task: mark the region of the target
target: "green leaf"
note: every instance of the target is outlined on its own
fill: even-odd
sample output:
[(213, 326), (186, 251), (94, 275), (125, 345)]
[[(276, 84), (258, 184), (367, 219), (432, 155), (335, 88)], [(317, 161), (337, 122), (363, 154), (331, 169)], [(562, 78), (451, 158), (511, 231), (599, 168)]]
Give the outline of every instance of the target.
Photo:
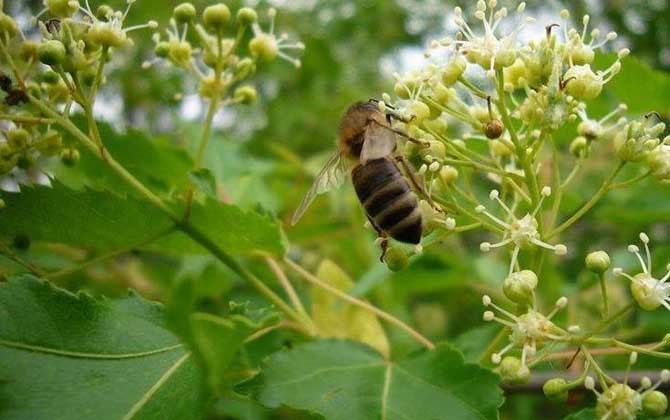
[[(375, 315), (361, 308), (343, 302), (328, 292), (315, 286), (311, 291), (312, 303), (311, 311), (313, 320), (318, 332), (321, 337), (348, 338), (365, 343), (374, 348), (387, 358), (391, 352), (387, 337), (379, 321)], [(330, 260), (324, 260), (320, 265), (317, 271), (317, 275), (321, 280), (334, 287), (345, 292), (351, 290), (354, 284), (348, 275), (338, 266)]]
[[(193, 166), (193, 162), (184, 149), (173, 146), (164, 138), (151, 139), (144, 133), (135, 129), (130, 129), (124, 134), (116, 132), (107, 124), (99, 123), (100, 133), (108, 152), (112, 156), (135, 176), (152, 190), (167, 194), (185, 190), (189, 182), (188, 174)], [(95, 189), (107, 189), (120, 193), (130, 193), (131, 189), (105, 164), (96, 156), (86, 149), (80, 148), (81, 160), (73, 167), (68, 167), (55, 161), (54, 167), (55, 177), (71, 188), (82, 189), (86, 187), (91, 187)]]
[(200, 168), (202, 169), (195, 170), (189, 173), (189, 178), (195, 187), (196, 187), (208, 196), (213, 198), (217, 198), (216, 185), (216, 180), (213, 175), (209, 170), (205, 168)]
[(0, 394), (3, 419), (33, 419), (58, 418), (63, 420), (87, 418), (106, 419), (180, 419), (197, 418), (202, 414), (201, 373), (190, 355), (163, 324), (163, 311), (160, 305), (145, 300), (133, 293), (121, 300), (97, 300), (85, 294), (74, 295), (29, 275), (14, 278), (0, 285)]
[[(131, 197), (124, 198), (111, 192), (87, 189), (79, 191), (70, 190), (56, 181), (52, 187), (25, 188), (20, 194), (3, 194), (6, 205), (2, 212), (2, 223), (0, 227), (0, 238), (10, 239), (19, 234), (27, 235), (32, 240), (55, 242), (103, 251), (128, 247), (136, 244), (138, 248), (178, 255), (191, 254), (207, 254), (206, 250), (181, 232), (174, 232), (150, 244), (139, 245), (144, 241), (167, 230), (173, 223), (165, 214), (148, 204)], [(284, 237), (276, 221), (252, 211), (245, 211), (235, 206), (207, 199), (204, 203), (194, 203), (189, 221), (230, 254), (238, 255), (261, 249), (279, 256), (285, 251)]]
[(296, 346), (293, 350), (276, 353), (270, 357), (266, 367), (261, 374), (241, 387), (252, 392), (262, 404), (271, 407), (287, 406), (320, 414), (328, 420), (371, 420), (440, 419), (449, 418), (462, 420), (475, 419), (498, 419), (497, 408), (503, 403), (502, 392), (498, 387), (499, 377), (492, 372), (473, 364), (465, 363), (461, 354), (446, 344), (442, 344), (432, 351), (420, 351), (399, 362), (388, 362), (367, 346), (349, 341), (325, 340)]

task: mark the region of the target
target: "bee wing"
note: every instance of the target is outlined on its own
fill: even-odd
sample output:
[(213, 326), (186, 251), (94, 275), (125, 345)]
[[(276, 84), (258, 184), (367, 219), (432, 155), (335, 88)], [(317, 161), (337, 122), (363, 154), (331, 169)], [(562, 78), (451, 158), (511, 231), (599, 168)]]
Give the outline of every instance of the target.
[(328, 161), (319, 173), (294, 214), (292, 218), (291, 224), (295, 225), (302, 216), (311, 203), (317, 195), (321, 194), (340, 187), (346, 178), (346, 164), (340, 152), (336, 152)]
[(362, 147), (360, 156), (360, 160), (363, 164), (367, 161), (385, 157), (391, 154), (396, 149), (396, 137), (394, 132), (388, 127), (383, 126), (377, 123), (370, 123), (365, 130), (363, 146)]

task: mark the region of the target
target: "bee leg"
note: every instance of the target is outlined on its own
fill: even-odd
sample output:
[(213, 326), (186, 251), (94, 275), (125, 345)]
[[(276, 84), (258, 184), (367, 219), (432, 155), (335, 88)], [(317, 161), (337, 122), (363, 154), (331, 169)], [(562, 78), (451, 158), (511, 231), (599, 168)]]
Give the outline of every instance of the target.
[(367, 216), (370, 225), (374, 228), (377, 233), (379, 238), (381, 239), (380, 243), (380, 247), (382, 252), (380, 256), (380, 262), (384, 263), (384, 258), (388, 249), (388, 238), (385, 232), (375, 223), (373, 219)]
[(405, 138), (409, 141), (413, 143), (421, 145), (421, 146), (426, 148), (430, 147), (430, 143), (428, 142), (419, 140), (412, 137), (408, 135), (408, 134), (401, 130), (395, 129), (389, 126), (386, 126), (381, 124), (377, 121), (373, 119), (368, 119), (368, 123), (372, 122), (381, 126), (388, 130), (392, 131), (392, 132)]
[(422, 187), (412, 169), (406, 160), (403, 156), (400, 155), (395, 157), (395, 160), (401, 164), (403, 170), (407, 176), (415, 190), (425, 199), (435, 210), (441, 213), (445, 213), (432, 199), (429, 193)]

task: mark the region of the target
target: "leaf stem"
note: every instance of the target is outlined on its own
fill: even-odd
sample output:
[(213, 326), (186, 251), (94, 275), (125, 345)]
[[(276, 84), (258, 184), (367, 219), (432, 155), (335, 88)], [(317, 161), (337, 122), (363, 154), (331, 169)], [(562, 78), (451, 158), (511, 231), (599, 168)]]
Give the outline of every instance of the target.
[(305, 280), (310, 283), (332, 294), (341, 299), (375, 314), (380, 318), (404, 331), (419, 343), (430, 350), (435, 349), (435, 344), (405, 323), (392, 315), (364, 301), (351, 296), (340, 290), (327, 284), (314, 275), (307, 271), (299, 265), (287, 258), (284, 258), (284, 262)]
[(4, 243), (0, 241), (0, 252), (2, 253), (10, 259), (29, 270), (33, 275), (40, 277), (44, 275), (45, 271), (31, 263), (25, 260)]

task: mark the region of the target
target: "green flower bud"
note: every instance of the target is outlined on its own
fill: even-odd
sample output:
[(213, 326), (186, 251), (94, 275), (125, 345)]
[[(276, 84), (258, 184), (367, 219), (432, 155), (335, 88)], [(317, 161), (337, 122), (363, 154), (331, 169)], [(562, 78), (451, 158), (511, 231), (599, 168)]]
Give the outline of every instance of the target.
[(563, 79), (567, 82), (566, 89), (568, 94), (579, 100), (592, 100), (599, 96), (602, 90), (604, 83), (602, 76), (593, 72), (589, 65), (576, 65), (567, 70)]
[(235, 68), (235, 77), (239, 80), (243, 80), (247, 78), (255, 73), (256, 67), (252, 59), (248, 58), (244, 58), (236, 63)]
[(384, 258), (384, 261), (389, 269), (394, 272), (397, 272), (402, 270), (408, 266), (408, 257), (404, 250), (399, 247), (392, 246), (388, 249)]
[(662, 392), (654, 390), (643, 395), (642, 402), (642, 406), (644, 411), (648, 416), (655, 417), (659, 417), (663, 415), (667, 410), (668, 406), (668, 399)]
[(490, 149), (493, 156), (497, 156), (502, 157), (509, 156), (512, 152), (509, 147), (506, 146), (502, 141), (496, 140), (492, 140), (489, 144)]
[(24, 129), (19, 128), (11, 130), (7, 133), (7, 143), (13, 151), (17, 151), (26, 148), (30, 141), (30, 134)]
[(483, 124), (483, 131), (487, 138), (492, 139), (496, 139), (500, 137), (504, 131), (504, 126), (502, 122), (498, 119), (493, 119)]
[(578, 136), (570, 143), (569, 150), (572, 155), (578, 158), (581, 157), (586, 156), (589, 146), (588, 140), (584, 137)]
[(635, 419), (642, 407), (640, 395), (628, 386), (624, 384), (616, 383), (618, 384), (611, 385), (608, 389), (603, 391), (598, 397), (596, 408), (596, 415), (599, 419), (607, 416), (607, 413), (617, 413), (614, 418), (623, 420), (626, 419)]
[(79, 4), (77, 0), (46, 0), (45, 5), (48, 10), (50, 15), (55, 18), (62, 18), (71, 17), (79, 8)]
[(54, 130), (48, 130), (40, 140), (37, 147), (40, 152), (41, 153), (47, 156), (52, 156), (56, 155), (59, 151), (62, 145), (62, 136), (58, 131)]
[(63, 43), (57, 40), (47, 40), (40, 44), (38, 48), (38, 56), (41, 62), (47, 65), (54, 66), (61, 64), (65, 60), (66, 51)]
[(442, 74), (442, 81), (446, 86), (450, 86), (454, 84), (461, 76), (464, 72), (467, 66), (467, 61), (460, 55), (456, 55), (446, 66)]
[(408, 107), (409, 112), (413, 118), (409, 124), (414, 124), (419, 125), (430, 116), (430, 108), (424, 103), (415, 99)]
[(583, 44), (579, 45), (570, 49), (570, 55), (574, 64), (578, 65), (582, 65), (589, 64), (593, 63), (595, 55), (594, 50), (590, 46)]
[(666, 181), (670, 180), (670, 144), (662, 144), (651, 151), (647, 157), (647, 163), (652, 174), (658, 181)]
[(277, 57), (279, 50), (275, 36), (263, 33), (260, 33), (250, 40), (249, 44), (249, 48), (253, 56), (260, 58), (265, 61), (272, 61)]
[(175, 7), (173, 11), (173, 14), (176, 21), (179, 24), (191, 23), (195, 19), (196, 15), (196, 9), (191, 2), (184, 2)]
[(242, 25), (248, 25), (252, 24), (256, 22), (258, 17), (256, 12), (254, 9), (247, 7), (243, 7), (238, 10), (237, 14), (237, 18), (238, 22)]
[(27, 235), (23, 234), (17, 234), (13, 239), (13, 246), (17, 249), (23, 251), (29, 250), (31, 243), (30, 239)]
[(62, 149), (60, 156), (62, 162), (67, 166), (71, 167), (75, 165), (79, 161), (80, 157), (79, 150), (72, 148)]
[(222, 31), (225, 27), (226, 23), (230, 20), (231, 14), (229, 9), (226, 5), (222, 3), (217, 4), (213, 5), (206, 8), (203, 13), (203, 22), (206, 28), (211, 31), (215, 33)]
[(19, 33), (19, 29), (17, 24), (11, 16), (5, 14), (0, 11), (0, 35), (4, 37), (12, 38)]
[(247, 104), (255, 102), (257, 99), (257, 91), (253, 86), (245, 85), (246, 86), (241, 86), (235, 89), (233, 96), (236, 101)]
[[(448, 126), (448, 124), (446, 120), (442, 118), (433, 119), (424, 121), (423, 124), (427, 131), (429, 131), (438, 135), (442, 135), (446, 133)], [(431, 151), (432, 156), (438, 156), (436, 152)], [(444, 153), (441, 153), (439, 156), (444, 158)], [(444, 145), (441, 146), (444, 147)]]
[(114, 10), (109, 6), (104, 4), (99, 6), (96, 10), (96, 15), (97, 19), (102, 20), (100, 21), (108, 22), (113, 15), (114, 14)]
[(37, 42), (29, 40), (23, 40), (20, 47), (19, 55), (22, 60), (26, 61), (33, 60), (38, 58), (38, 49), (39, 45)]
[(87, 39), (92, 45), (97, 47), (116, 48), (124, 46), (128, 40), (126, 33), (121, 29), (116, 27), (116, 26), (105, 23), (97, 23), (90, 27), (87, 33)]
[(530, 378), (530, 371), (527, 366), (523, 366), (519, 358), (511, 356), (507, 356), (500, 362), (500, 374), (502, 378), (506, 383), (515, 384), (519, 384), (527, 382)]
[(200, 80), (198, 91), (200, 96), (204, 98), (212, 98), (217, 91), (221, 88), (220, 80), (217, 80), (214, 75), (209, 75)]
[(519, 304), (528, 304), (532, 302), (534, 290), (536, 289), (538, 281), (537, 275), (532, 270), (524, 270), (513, 273), (504, 280), (503, 289), (504, 294), (512, 301)]
[(166, 41), (162, 41), (158, 42), (154, 49), (154, 52), (157, 57), (162, 58), (167, 58), (170, 53), (170, 43)]
[(600, 250), (600, 251), (591, 252), (586, 256), (585, 263), (587, 269), (597, 274), (601, 274), (607, 271), (610, 266), (610, 258), (608, 254), (604, 251)]
[(457, 169), (449, 165), (446, 165), (441, 167), (439, 174), (441, 180), (447, 185), (454, 183), (458, 179), (459, 174)]
[(568, 390), (567, 383), (564, 379), (560, 378), (554, 378), (547, 381), (543, 386), (543, 391), (546, 397), (554, 401), (561, 402), (567, 400), (568, 394)]
[(517, 89), (522, 87), (524, 83), (528, 78), (528, 70), (525, 63), (521, 58), (517, 58), (514, 63), (510, 66), (505, 68), (503, 72), (504, 78), (504, 82), (507, 86), (508, 83), (513, 89)]

